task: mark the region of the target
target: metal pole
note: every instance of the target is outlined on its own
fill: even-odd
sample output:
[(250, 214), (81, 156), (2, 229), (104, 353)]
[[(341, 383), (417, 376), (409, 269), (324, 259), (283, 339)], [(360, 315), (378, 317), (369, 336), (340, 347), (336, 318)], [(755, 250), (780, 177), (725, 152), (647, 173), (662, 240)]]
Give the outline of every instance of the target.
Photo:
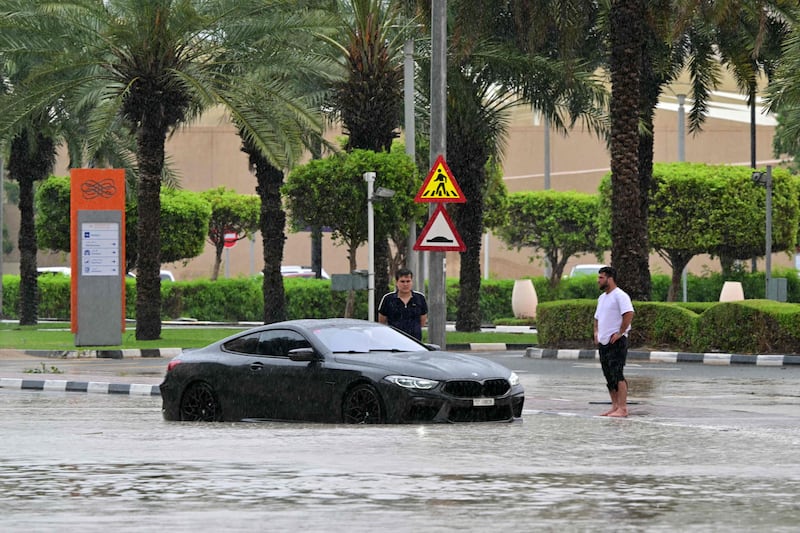
[[(544, 190), (550, 190), (551, 186), (551, 165), (550, 154), (551, 150), (550, 145), (550, 123), (548, 115), (543, 115), (544, 151)], [(552, 272), (552, 267), (549, 258), (545, 258), (545, 276), (550, 279)]]
[(685, 161), (685, 103), (686, 95), (682, 94), (677, 94), (678, 104), (678, 115), (677, 120), (678, 140), (678, 161), (681, 162)]
[(375, 290), (374, 267), (374, 214), (373, 207), (374, 185), (376, 174), (375, 172), (364, 172), (363, 177), (367, 184), (367, 204), (368, 226), (368, 318), (370, 322), (375, 322), (375, 306), (374, 297)]
[(489, 252), (490, 232), (487, 231), (484, 235), (484, 279), (487, 280), (489, 279), (489, 264), (490, 256)]
[(754, 88), (751, 88), (750, 94), (748, 98), (748, 102), (750, 109), (750, 134), (751, 168), (756, 168), (757, 164), (756, 143), (756, 99), (755, 101), (756, 94)]
[[(447, 60), (446, 56), (447, 44), (447, 0), (433, 0), (431, 10), (432, 43), (431, 74), (430, 150), (429, 154), (431, 167), (439, 155), (446, 157), (446, 74)], [(445, 258), (444, 252), (429, 252), (430, 268), (428, 342), (439, 345), (443, 349), (445, 348), (446, 330)], [(431, 204), (429, 210), (429, 216), (433, 215), (435, 205)]]
[[(405, 152), (414, 162), (416, 149), (415, 142), (415, 123), (414, 60), (413, 56), (414, 48), (414, 39), (407, 39), (404, 44), (404, 111), (405, 133)], [(409, 233), (407, 241), (408, 255), (407, 267), (414, 273), (414, 279), (419, 280), (421, 291), (424, 278), (420, 266), (419, 253), (413, 250), (417, 238), (416, 231), (416, 221), (413, 217), (409, 221)]]
[(229, 247), (225, 247), (224, 252), (225, 250), (224, 264), (225, 262), (224, 271), (224, 275), (227, 280), (230, 276), (230, 249)]
[(255, 267), (255, 237), (254, 235), (249, 238), (250, 244), (250, 275), (252, 276), (256, 274)]
[[(685, 101), (686, 95), (682, 94), (677, 94), (678, 103), (677, 130), (678, 162), (685, 162)], [(688, 274), (688, 265), (686, 265), (683, 270), (681, 275), (682, 281), (682, 301), (687, 303), (688, 291), (688, 282), (687, 278)]]
[(765, 268), (766, 294), (768, 299), (770, 295), (771, 277), (772, 232), (772, 190), (773, 186), (772, 181), (772, 166), (767, 164), (766, 169), (766, 243), (765, 258), (766, 264)]
[(550, 145), (550, 124), (549, 117), (545, 114), (543, 123), (544, 131), (544, 189), (548, 191), (551, 187), (550, 179), (551, 177), (551, 161), (550, 154), (551, 150)]

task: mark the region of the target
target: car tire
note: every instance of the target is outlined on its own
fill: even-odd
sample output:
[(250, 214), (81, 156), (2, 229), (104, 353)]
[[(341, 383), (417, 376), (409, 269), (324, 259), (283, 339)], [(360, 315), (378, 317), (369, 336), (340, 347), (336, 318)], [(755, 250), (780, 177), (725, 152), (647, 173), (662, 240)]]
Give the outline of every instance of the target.
[(343, 417), (344, 423), (351, 424), (379, 424), (385, 422), (385, 416), (380, 396), (376, 389), (372, 385), (366, 384), (360, 384), (348, 391), (345, 395), (343, 401)]
[(186, 388), (182, 396), (180, 406), (180, 421), (193, 421), (216, 422), (222, 420), (221, 407), (216, 394), (212, 386), (208, 382), (201, 381), (193, 383)]

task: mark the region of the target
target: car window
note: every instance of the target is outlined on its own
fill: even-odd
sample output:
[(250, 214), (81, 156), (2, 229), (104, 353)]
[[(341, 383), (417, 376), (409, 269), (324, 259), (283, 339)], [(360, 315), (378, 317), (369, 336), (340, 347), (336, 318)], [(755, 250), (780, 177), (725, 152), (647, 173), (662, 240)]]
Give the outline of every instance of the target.
[(311, 347), (310, 343), (299, 333), (289, 330), (269, 330), (261, 333), (259, 338), (258, 347), (258, 354), (261, 355), (288, 357), (289, 351), (299, 348), (307, 348)]
[(259, 342), (260, 333), (255, 333), (236, 338), (224, 344), (223, 348), (228, 351), (246, 354), (258, 354)]
[(367, 327), (324, 328), (316, 330), (315, 334), (330, 351), (342, 353), (367, 353), (371, 351), (419, 351), (427, 349), (408, 337), (387, 326), (380, 326), (376, 325)]
[(232, 340), (224, 345), (225, 350), (244, 354), (274, 356), (288, 357), (290, 350), (301, 348), (307, 348), (311, 347), (310, 343), (299, 333), (289, 330), (270, 330), (268, 331), (258, 332), (242, 336)]

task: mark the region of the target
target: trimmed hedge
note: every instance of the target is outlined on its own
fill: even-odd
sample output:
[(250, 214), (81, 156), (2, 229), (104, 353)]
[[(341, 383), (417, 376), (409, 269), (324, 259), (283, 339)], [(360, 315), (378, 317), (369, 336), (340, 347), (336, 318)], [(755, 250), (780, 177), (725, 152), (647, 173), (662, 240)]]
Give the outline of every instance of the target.
[[(631, 347), (702, 353), (713, 352), (746, 354), (763, 353), (796, 354), (800, 344), (800, 304), (780, 303), (768, 300), (744, 300), (746, 301), (708, 304), (699, 314), (685, 305), (656, 302), (633, 302), (636, 311), (630, 338)], [(541, 346), (551, 348), (593, 348), (593, 322), (596, 300), (564, 300), (539, 304), (537, 315), (538, 340)]]
[[(702, 302), (675, 303), (653, 302), (635, 302), (636, 315), (631, 336), (631, 346), (674, 351), (740, 353), (795, 353), (800, 345), (800, 304), (751, 299), (734, 303)], [(162, 284), (162, 316), (165, 320), (188, 317), (204, 321), (245, 321), (260, 322), (263, 318), (262, 278), (242, 278), (235, 279), (183, 281)], [(592, 326), (597, 294), (596, 280), (590, 276), (564, 280), (557, 288), (551, 288), (544, 277), (533, 278), (539, 300), (536, 322), (541, 346), (554, 348), (592, 348)], [(344, 314), (347, 292), (330, 291), (330, 280), (285, 278), (287, 318), (340, 317)], [(70, 279), (62, 276), (40, 276), (39, 283), (41, 298), (38, 316), (46, 318), (70, 319)], [(514, 280), (482, 280), (479, 300), (484, 324), (513, 316), (511, 302)], [(3, 279), (3, 316), (17, 318), (19, 276), (5, 275)], [(724, 281), (719, 274), (701, 277), (689, 276), (690, 295), (692, 286), (717, 297)], [(447, 321), (456, 320), (459, 285), (457, 280), (448, 279), (446, 289)], [(740, 274), (747, 298), (764, 291), (764, 274)], [(126, 316), (135, 317), (136, 284), (134, 279), (126, 279)], [(368, 315), (367, 291), (357, 291), (354, 317), (365, 319)], [(653, 276), (654, 294), (663, 292), (664, 299), (669, 282), (668, 276)], [(791, 301), (800, 290), (796, 274), (792, 271), (786, 282)], [(564, 295), (575, 295), (568, 300)]]
[[(230, 279), (162, 282), (162, 319), (167, 320), (185, 317), (205, 321), (248, 321), (259, 322), (263, 320), (262, 277), (245, 278), (241, 277)], [(284, 282), (288, 319), (323, 317), (343, 317), (346, 305), (347, 292), (330, 291), (330, 280), (286, 278)], [(63, 276), (40, 276), (38, 281), (40, 292), (39, 317), (70, 320), (70, 278)], [(3, 317), (18, 318), (19, 276), (7, 275), (3, 277)], [(135, 318), (136, 284), (134, 279), (126, 278), (126, 317)], [(354, 317), (364, 319), (368, 317), (367, 291), (357, 291)]]

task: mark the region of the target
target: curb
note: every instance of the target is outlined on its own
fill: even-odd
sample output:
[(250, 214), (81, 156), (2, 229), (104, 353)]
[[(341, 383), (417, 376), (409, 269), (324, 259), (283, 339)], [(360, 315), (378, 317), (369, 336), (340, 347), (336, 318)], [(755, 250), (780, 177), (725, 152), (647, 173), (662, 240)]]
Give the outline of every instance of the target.
[(499, 351), (522, 350), (530, 349), (531, 345), (530, 343), (513, 344), (505, 343), (467, 343), (463, 344), (447, 344), (444, 351)]
[(68, 392), (76, 392), (146, 396), (160, 396), (160, 390), (158, 385), (146, 384), (113, 383), (105, 382), (86, 382), (63, 380), (45, 380), (10, 378), (0, 378), (0, 388), (5, 388), (21, 390), (34, 390)]
[[(777, 366), (800, 365), (800, 355), (786, 355), (764, 354), (759, 355), (708, 353), (694, 353), (649, 351), (636, 351), (630, 350), (627, 355), (629, 360), (647, 361), (669, 363), (699, 363), (710, 365), (724, 366), (737, 364), (761, 366)], [(525, 357), (544, 359), (600, 360), (597, 349), (549, 349), (528, 347), (525, 352)]]
[(39, 350), (20, 350), (23, 354), (37, 357), (62, 359), (85, 358), (100, 358), (113, 359), (134, 358), (171, 358), (177, 356), (182, 352), (182, 348), (154, 348), (150, 349), (130, 349), (108, 350), (61, 350), (57, 351)]

